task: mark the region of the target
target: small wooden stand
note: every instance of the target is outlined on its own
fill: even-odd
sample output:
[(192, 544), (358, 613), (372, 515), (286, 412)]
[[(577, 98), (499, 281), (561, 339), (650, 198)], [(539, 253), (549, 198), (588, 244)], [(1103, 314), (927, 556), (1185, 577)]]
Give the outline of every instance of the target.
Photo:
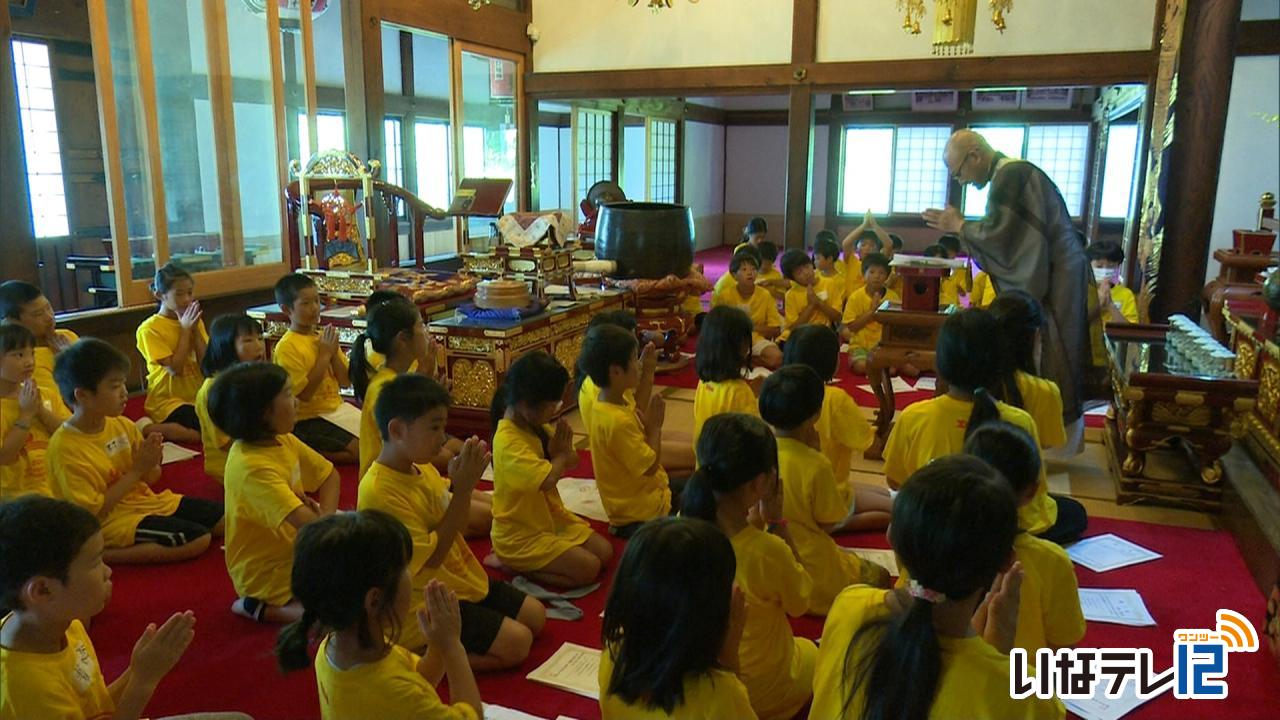
[[(895, 396), (890, 370), (907, 363), (922, 371), (935, 369), (935, 349), (940, 328), (952, 310), (951, 306), (941, 311), (910, 311), (885, 300), (873, 318), (883, 326), (882, 340), (867, 356), (867, 375), (879, 405), (875, 422), (876, 434), (873, 443), (864, 453), (866, 459), (880, 459), (896, 413)], [(936, 393), (946, 392), (944, 383), (939, 378)]]

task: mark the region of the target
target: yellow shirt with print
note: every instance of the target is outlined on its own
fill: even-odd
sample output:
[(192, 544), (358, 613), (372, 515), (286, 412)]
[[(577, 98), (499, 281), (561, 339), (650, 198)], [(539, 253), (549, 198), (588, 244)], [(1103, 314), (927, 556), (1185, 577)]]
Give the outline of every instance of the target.
[(1060, 390), (1055, 382), (1020, 371), (1015, 372), (1015, 383), (1022, 397), (1022, 407), (1035, 421), (1041, 448), (1052, 448), (1064, 445), (1067, 440), (1063, 418), (1063, 407)]
[(685, 677), (683, 684), (683, 701), (668, 714), (660, 708), (629, 703), (609, 692), (614, 669), (613, 653), (607, 646), (601, 653), (598, 674), (600, 693), (599, 701), (602, 720), (662, 720), (668, 718), (680, 718), (684, 720), (754, 720), (757, 716), (751, 706), (746, 689), (741, 680), (732, 672), (714, 668), (701, 675)]
[(703, 426), (708, 419), (716, 414), (735, 412), (759, 416), (758, 400), (750, 385), (744, 380), (739, 379), (721, 382), (700, 381), (695, 391), (694, 408), (694, 422), (692, 444), (695, 449)]
[(359, 440), (359, 478), (363, 479), (380, 454), (382, 447), (382, 435), (375, 416), (376, 403), (383, 387), (398, 375), (395, 371), (383, 367), (376, 371), (368, 383), (362, 404)]
[(195, 400), (195, 411), (199, 420), (204, 459), (203, 464), (206, 473), (221, 483), (224, 475), (227, 456), (232, 440), (212, 420), (208, 407), (208, 395), (217, 376), (205, 379), (197, 392)]
[[(1113, 285), (1110, 290), (1110, 296), (1113, 304), (1120, 310), (1121, 314), (1128, 323), (1137, 323), (1139, 318), (1136, 297), (1133, 291), (1124, 285)], [(1104, 324), (1110, 323), (1110, 313), (1106, 312), (1102, 315)]]
[[(962, 452), (968, 420), (974, 403), (945, 395), (911, 404), (899, 414), (887, 440), (884, 452), (884, 473), (889, 480), (900, 484), (919, 468), (938, 457)], [(1046, 476), (1042, 466), (1035, 499), (1019, 509), (1019, 524), (1022, 529), (1033, 534), (1044, 532), (1057, 521), (1057, 503), (1049, 496)], [(1039, 446), (1040, 442), (1035, 422), (1026, 411), (998, 401), (997, 406), (1001, 419), (1025, 430)]]
[(861, 453), (871, 446), (875, 433), (854, 400), (839, 385), (827, 384), (824, 389), (824, 398), (821, 413), (816, 424), (822, 452), (831, 463), (837, 490), (847, 510), (852, 506), (853, 491), (848, 481), (854, 452)]
[(302, 494), (317, 491), (334, 470), (333, 464), (289, 433), (275, 438), (277, 444), (263, 445), (237, 440), (229, 450), (224, 479), (225, 491), (225, 561), (238, 597), (252, 597), (272, 605), (284, 605), (291, 599), (290, 580), (296, 529), (286, 521), (287, 516), (303, 504)]
[[(864, 286), (848, 298), (842, 318), (842, 323), (847, 324), (853, 322), (868, 312), (873, 308), (873, 299)], [(879, 322), (871, 320), (851, 338), (849, 345), (851, 349), (857, 349), (870, 350), (878, 345), (882, 337), (883, 329)], [(888, 300), (895, 303), (901, 303), (900, 295), (887, 287), (880, 301)]]
[[(103, 720), (112, 717), (115, 707), (100, 668), (94, 647), (81, 621), (74, 618), (66, 630), (64, 646), (56, 652), (42, 653), (12, 650), (0, 646), (0, 720), (71, 719)], [(14, 617), (10, 613), (0, 621), (0, 628)]]
[(843, 262), (843, 276), (845, 280), (845, 298), (851, 297), (854, 293), (865, 285), (865, 279), (862, 269), (862, 260), (855, 254), (850, 253), (845, 255)]
[[(61, 419), (69, 418), (72, 413), (63, 400), (53, 376), (53, 371), (56, 355), (52, 347), (48, 346), (37, 346), (34, 351), (35, 368), (33, 374), (33, 378), (42, 391), (42, 396), (52, 404), (51, 411)], [(69, 343), (74, 343), (79, 339), (78, 335), (70, 330), (62, 329), (56, 329), (54, 333), (64, 339)]]
[[(8, 464), (0, 465), (0, 502), (33, 493), (47, 496), (51, 494), (46, 463), (46, 455), (51, 435), (38, 418), (32, 418), (27, 433), (27, 437), (19, 451), (17, 459)], [(0, 438), (5, 437), (18, 419), (20, 412), (17, 396), (9, 398), (0, 398)], [(44, 407), (52, 411), (52, 402), (45, 397), (45, 390), (36, 385)]]
[(1033, 657), (1038, 649), (1072, 646), (1081, 640), (1086, 629), (1079, 598), (1077, 580), (1072, 561), (1063, 548), (1055, 543), (1024, 533), (1019, 533), (1014, 540), (1014, 551), (1023, 568), (1018, 617), (1014, 646), (1028, 650), (1028, 657)]
[(329, 658), (328, 646), (332, 636), (326, 636), (320, 643), (314, 663), (322, 719), (327, 720), (347, 720), (351, 718), (377, 718), (383, 720), (481, 720), (476, 710), (466, 703), (444, 704), (432, 684), (418, 672), (419, 656), (400, 646), (392, 646), (386, 655), (376, 661), (357, 665), (344, 670), (335, 667)]
[(747, 689), (753, 707), (759, 718), (792, 718), (807, 701), (811, 693), (816, 648), (811, 640), (794, 636), (787, 616), (799, 617), (807, 611), (813, 582), (782, 539), (749, 525), (730, 538), (737, 562), (735, 582), (746, 596), (746, 619), (739, 649), (739, 675)]
[(812, 588), (808, 605), (808, 614), (824, 615), (837, 594), (850, 584), (869, 580), (873, 575), (861, 559), (851, 553), (843, 552), (822, 526), (838, 523), (846, 517), (849, 510), (847, 496), (842, 496), (831, 473), (831, 465), (823, 453), (793, 438), (779, 437), (777, 441), (780, 480), (783, 490), (783, 509), (802, 565), (812, 580)]
[[(189, 356), (181, 359), (172, 357), (181, 337), (181, 324), (178, 319), (165, 317), (157, 313), (146, 319), (136, 330), (136, 339), (138, 350), (145, 360), (147, 369), (147, 391), (144, 408), (149, 418), (156, 422), (162, 422), (173, 412), (183, 405), (193, 404), (203, 380), (194, 349), (189, 349)], [(201, 320), (193, 330), (204, 342), (208, 343), (208, 334)], [(177, 372), (172, 372), (158, 361), (166, 359)]]
[[(539, 437), (505, 418), (500, 421), (494, 434), (492, 448), (494, 475), (491, 539), (494, 552), (507, 565), (518, 572), (534, 571), (542, 568), (569, 549), (584, 544), (593, 533), (587, 522), (566, 509), (556, 487), (545, 491), (541, 487), (551, 470), (552, 463), (545, 457)], [(546, 428), (547, 436), (551, 437), (555, 430)]]
[[(758, 286), (754, 288), (750, 296), (744, 298), (741, 294), (736, 283), (732, 283), (721, 292), (717, 300), (713, 299), (713, 305), (728, 305), (741, 308), (750, 316), (753, 326), (782, 327), (782, 318), (777, 308), (776, 299), (766, 290)], [(753, 344), (765, 338), (760, 333), (753, 331)]]
[(424, 589), (431, 580), (438, 579), (455, 592), (459, 600), (475, 603), (482, 601), (488, 595), (488, 576), (460, 533), (450, 540), (449, 550), (437, 568), (427, 567), (427, 560), (435, 551), (440, 540), (436, 530), (442, 521), (451, 498), (448, 481), (430, 464), (417, 465), (413, 474), (402, 473), (375, 461), (359, 482), (357, 508), (380, 510), (393, 516), (406, 527), (412, 540), (412, 554), (407, 568), (413, 579), (413, 591), (409, 609), (400, 620), (399, 644), (410, 649), (425, 647), (427, 641), (416, 621), (417, 611), (424, 606)]
[(668, 475), (658, 462), (658, 455), (646, 440), (645, 432), (633, 409), (625, 405), (616, 405), (599, 399), (594, 405), (588, 432), (594, 474), (604, 509), (611, 525), (618, 527), (666, 516), (671, 512), (671, 494)]
[[(928, 717), (932, 720), (949, 720), (953, 718), (998, 718), (1002, 720), (1055, 720), (1065, 717), (1065, 707), (1059, 699), (1042, 700), (1034, 697), (1018, 700), (1009, 697), (1009, 658), (977, 635), (961, 638), (938, 636), (942, 665), (936, 691)], [(868, 625), (889, 623), (890, 613), (884, 599), (887, 591), (863, 585), (849, 587), (838, 596), (825, 622), (818, 653), (810, 718), (862, 717), (867, 699), (862, 689), (855, 695), (848, 715), (843, 712), (849, 689), (844, 682), (846, 654), (859, 630)], [(882, 632), (868, 632), (859, 637), (858, 656), (874, 651), (874, 643), (884, 636)]]
[(104, 515), (103, 510), (108, 489), (133, 468), (135, 455), (144, 439), (132, 420), (122, 417), (107, 417), (100, 433), (86, 433), (65, 422), (51, 437), (46, 458), (53, 495), (77, 504), (98, 516), (107, 549), (132, 546), (138, 524), (145, 516), (170, 516), (177, 510), (181, 496), (167, 490), (156, 492), (141, 480)]
[[(785, 341), (795, 328), (804, 325), (825, 325), (829, 327), (831, 323), (824, 314), (815, 310), (805, 322), (799, 322), (801, 312), (810, 304), (807, 287), (793, 282), (784, 296), (784, 330), (778, 338)], [(843, 302), (843, 282), (841, 278), (839, 292), (833, 294), (832, 282), (822, 279), (815, 286), (814, 291), (819, 300), (829, 307), (839, 312)]]
[[(589, 376), (584, 376), (578, 392), (578, 409), (580, 418), (584, 427), (588, 432), (591, 425), (592, 412), (599, 395), (599, 389)], [(632, 413), (637, 409), (635, 395), (633, 389), (626, 389), (624, 393), (624, 399)]]
[[(320, 338), (318, 334), (306, 335), (289, 330), (274, 347), (272, 355), (273, 362), (285, 369), (288, 374), (294, 394), (298, 394), (307, 386), (307, 377), (316, 363)], [(304, 420), (314, 418), (336, 410), (343, 401), (339, 393), (340, 388), (336, 377), (330, 368), (326, 368), (323, 378), (309, 400), (299, 400), (297, 410), (297, 420)], [(338, 359), (345, 366), (349, 363), (344, 353), (337, 351)]]

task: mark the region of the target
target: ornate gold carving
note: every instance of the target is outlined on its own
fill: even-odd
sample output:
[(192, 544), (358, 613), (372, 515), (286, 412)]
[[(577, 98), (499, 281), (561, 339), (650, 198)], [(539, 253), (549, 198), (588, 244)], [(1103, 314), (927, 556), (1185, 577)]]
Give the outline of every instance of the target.
[(509, 270), (513, 272), (534, 272), (538, 269), (538, 265), (535, 261), (524, 259), (510, 259), (507, 263)]
[(491, 403), (496, 387), (496, 375), (493, 365), (484, 359), (474, 361), (465, 358), (455, 360), (451, 367), (451, 376), (454, 402), (459, 405), (487, 409)]
[(447, 347), (452, 350), (485, 354), (493, 353), (495, 346), (494, 341), (484, 339), (465, 336), (449, 336), (447, 339)]
[(500, 273), (504, 271), (504, 264), (501, 258), (489, 255), (471, 254), (463, 255), (464, 263), (464, 269), (469, 272), (478, 273)]
[(586, 334), (579, 334), (563, 339), (556, 344), (553, 353), (556, 359), (567, 369), (569, 369), (572, 374), (581, 351), (582, 345)]
[(1179, 401), (1174, 403), (1166, 402), (1154, 402), (1151, 406), (1151, 421), (1160, 424), (1200, 428), (1207, 427), (1212, 419), (1212, 409), (1203, 405), (1191, 405)]
[(1269, 422), (1274, 420), (1277, 409), (1280, 405), (1280, 364), (1267, 358), (1263, 363), (1260, 375), (1260, 381), (1257, 406), (1259, 414)]
[(552, 337), (552, 331), (550, 327), (543, 327), (538, 329), (520, 334), (511, 339), (511, 350), (520, 350), (528, 347), (532, 345), (544, 342), (548, 340)]
[(282, 337), (288, 330), (290, 326), (288, 322), (272, 321), (265, 321), (264, 326), (264, 336), (268, 338), (273, 338), (277, 339)]
[(1237, 355), (1235, 363), (1235, 371), (1238, 378), (1245, 379), (1252, 379), (1256, 368), (1257, 354), (1256, 349), (1253, 344), (1243, 337), (1237, 335), (1238, 339), (1235, 350)]

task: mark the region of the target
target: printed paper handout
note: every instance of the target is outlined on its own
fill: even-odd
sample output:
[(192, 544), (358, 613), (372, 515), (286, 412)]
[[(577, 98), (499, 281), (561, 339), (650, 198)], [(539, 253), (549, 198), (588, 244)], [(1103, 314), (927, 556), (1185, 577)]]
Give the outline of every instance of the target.
[(553, 655), (526, 676), (529, 680), (584, 696), (595, 700), (599, 699), (598, 675), (601, 650), (586, 647), (572, 643), (564, 643)]
[(1084, 720), (1118, 720), (1147, 701), (1138, 698), (1134, 683), (1131, 678), (1122, 688), (1120, 698), (1106, 698), (1106, 689), (1110, 683), (1110, 679), (1097, 683), (1095, 695), (1088, 699), (1067, 699), (1063, 701), (1067, 709)]
[(340, 427), (358, 438), (360, 434), (361, 416), (361, 410), (353, 405), (342, 401), (336, 409), (321, 416), (325, 419)]
[(1104, 572), (1161, 558), (1160, 554), (1110, 533), (1083, 539), (1067, 548), (1067, 553), (1073, 561), (1095, 572)]
[(888, 571), (891, 576), (899, 578), (900, 574), (895, 553), (891, 549), (841, 547), (841, 549), (882, 567)]
[(202, 453), (184, 447), (171, 442), (164, 442), (162, 445), (162, 465), (188, 460), (199, 456)]
[(1156, 625), (1154, 618), (1150, 614), (1140, 594), (1134, 589), (1095, 589), (1079, 588), (1079, 595), (1084, 618), (1088, 621), (1111, 623), (1139, 627)]
[(602, 522), (608, 522), (608, 517), (604, 509), (595, 480), (587, 478), (563, 477), (557, 482), (557, 489), (566, 508), (578, 515)]

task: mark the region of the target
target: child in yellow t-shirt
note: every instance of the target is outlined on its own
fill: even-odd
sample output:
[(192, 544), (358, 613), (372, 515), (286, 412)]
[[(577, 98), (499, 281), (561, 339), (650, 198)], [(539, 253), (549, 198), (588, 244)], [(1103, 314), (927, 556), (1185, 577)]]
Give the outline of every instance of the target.
[[(1026, 411), (996, 400), (992, 394), (1000, 381), (1004, 359), (999, 344), (992, 340), (998, 336), (999, 326), (988, 311), (968, 309), (948, 316), (939, 331), (936, 354), (938, 377), (948, 385), (947, 394), (910, 405), (898, 415), (883, 452), (885, 477), (890, 487), (897, 488), (914, 472), (937, 457), (962, 451), (967, 429), (1000, 418), (1025, 430), (1039, 443), (1035, 422)], [(1042, 469), (1035, 499), (1019, 511), (1021, 527), (1028, 532), (1039, 534), (1053, 527), (1058, 518), (1057, 504), (1048, 493), (1047, 481)]]
[[(1077, 580), (1072, 561), (1063, 548), (1057, 544), (1027, 533), (1018, 533), (1014, 541), (1014, 550), (1023, 570), (1014, 647), (1024, 648), (1032, 658), (1039, 648), (1055, 649), (1073, 645), (1081, 640), (1086, 628), (1079, 597)], [(1041, 464), (1040, 452), (1028, 434), (1015, 426), (998, 421), (987, 423), (975, 429), (966, 440), (964, 451), (989, 463), (1009, 485), (1020, 507), (1034, 500)]]
[(1065, 708), (1059, 699), (1012, 699), (1009, 694), (1010, 657), (1019, 610), (1015, 598), (1024, 569), (1014, 561), (1014, 541), (1018, 532), (1014, 497), (990, 466), (975, 458), (960, 455), (938, 458), (912, 475), (897, 496), (889, 538), (901, 565), (913, 579), (898, 589), (889, 591), (857, 585), (845, 589), (836, 599), (825, 622), (817, 658), (810, 715), (815, 718), (860, 717), (889, 708), (914, 708), (917, 717), (948, 718), (1016, 718), (1024, 720), (1056, 720), (1065, 717)]
[(723, 412), (739, 412), (758, 415), (757, 399), (753, 387), (744, 378), (751, 361), (750, 347), (752, 336), (751, 318), (739, 308), (726, 306), (711, 309), (704, 322), (695, 359), (695, 367), (699, 380), (695, 393), (694, 412), (693, 445), (695, 449), (703, 426), (710, 417)]
[(871, 350), (878, 345), (882, 334), (881, 324), (874, 320), (874, 315), (883, 301), (900, 302), (900, 297), (884, 285), (889, 275), (888, 258), (878, 253), (872, 253), (862, 259), (861, 265), (864, 276), (864, 285), (847, 299), (842, 318), (845, 333), (849, 336), (849, 359), (851, 371), (865, 375), (867, 371), (867, 359)]
[(296, 418), (296, 400), (287, 372), (270, 363), (244, 363), (220, 372), (209, 393), (210, 418), (234, 440), (228, 453), (224, 476), (226, 515), (225, 561), (238, 597), (230, 610), (258, 622), (293, 622), (301, 616), (302, 609), (290, 590), (293, 548), (298, 529), (320, 517), (334, 513), (339, 501), (339, 476), (331, 463), (291, 434)]
[[(958, 305), (961, 297), (967, 295), (972, 289), (973, 280), (970, 267), (967, 265), (960, 268), (954, 268), (950, 274), (942, 280), (940, 291), (940, 303)], [(941, 249), (940, 257), (953, 260), (959, 257), (961, 247), (959, 237), (953, 234), (945, 234), (938, 239), (937, 244)]]
[(211, 535), (222, 535), (223, 508), (218, 502), (150, 489), (161, 478), (162, 437), (157, 433), (149, 433), (145, 440), (133, 422), (122, 416), (128, 395), (125, 384), (130, 365), (128, 358), (104, 341), (86, 337), (57, 355), (54, 373), (64, 400), (73, 408), (73, 413), (51, 437), (46, 457), (53, 496), (71, 501), (95, 513), (101, 523), (109, 561), (125, 563), (160, 563), (187, 560), (202, 554), (210, 545)]
[(232, 443), (231, 438), (217, 426), (209, 415), (208, 396), (218, 373), (240, 362), (260, 362), (265, 360), (265, 344), (262, 337), (262, 327), (258, 321), (242, 313), (218, 316), (211, 325), (210, 340), (201, 364), (201, 371), (205, 378), (196, 394), (195, 409), (199, 419), (204, 458), (203, 462), (205, 473), (222, 483), (228, 451)]
[(412, 620), (422, 605), (422, 593), (429, 581), (438, 579), (458, 595), (462, 606), (463, 640), (474, 671), (494, 670), (516, 666), (527, 657), (532, 641), (545, 624), (545, 612), (541, 603), (507, 583), (490, 579), (462, 536), (472, 508), (474, 487), (491, 460), (485, 444), (473, 436), (449, 465), (450, 481), (444, 480), (431, 462), (447, 437), (445, 433), (450, 399), (447, 391), (434, 380), (418, 374), (402, 374), (387, 383), (374, 408), (382, 441), (379, 454), (360, 482), (357, 508), (384, 511), (404, 524), (414, 541), (409, 566), (413, 600), (407, 613), (401, 619), (399, 645), (420, 652), (428, 640)]
[(33, 379), (35, 338), (26, 327), (15, 323), (0, 325), (0, 503), (29, 493), (50, 495), (45, 459), (49, 440), (64, 419), (55, 414), (53, 405)]
[(1117, 242), (1106, 240), (1100, 240), (1089, 245), (1085, 251), (1091, 262), (1097, 287), (1098, 303), (1100, 313), (1104, 324), (1113, 323), (1137, 323), (1139, 318), (1135, 294), (1121, 283), (1120, 268), (1125, 258), (1125, 253)]
[(797, 617), (808, 611), (813, 582), (800, 561), (800, 555), (784, 515), (783, 491), (778, 472), (779, 458), (775, 437), (762, 419), (741, 413), (725, 413), (708, 419), (696, 448), (700, 467), (687, 482), (682, 498), (682, 516), (713, 522), (729, 538), (736, 560), (735, 583), (745, 596), (746, 619), (738, 653), (737, 675), (746, 687), (751, 705), (759, 718), (792, 718), (811, 696), (816, 647), (811, 640), (795, 637), (787, 616)]
[(777, 309), (776, 299), (768, 292), (757, 288), (756, 281), (759, 269), (759, 261), (750, 254), (738, 253), (730, 261), (730, 272), (735, 281), (725, 287), (718, 296), (713, 296), (713, 308), (726, 305), (740, 308), (749, 316), (753, 325), (751, 356), (767, 369), (775, 369), (781, 365), (781, 351), (773, 341), (781, 333), (782, 319)]
[(563, 587), (582, 587), (596, 581), (613, 556), (613, 547), (607, 539), (592, 530), (588, 523), (565, 508), (556, 485), (565, 472), (577, 466), (578, 456), (572, 441), (572, 431), (563, 417), (554, 426), (550, 426), (560, 409), (569, 380), (568, 372), (554, 357), (541, 350), (523, 355), (512, 364), (493, 399), (490, 415), (494, 422), (493, 449), (494, 481), (492, 542), (493, 553), (484, 563), (528, 576), (537, 582)]
[(671, 514), (673, 499), (668, 475), (661, 462), (661, 438), (666, 406), (660, 395), (651, 395), (643, 413), (643, 422), (637, 415), (637, 410), (627, 403), (626, 393), (636, 391), (641, 377), (638, 344), (634, 334), (614, 325), (598, 325), (587, 332), (578, 363), (600, 390), (592, 409), (588, 432), (595, 478), (612, 534), (627, 538), (646, 521)]
[(779, 468), (783, 497), (783, 510), (802, 565), (814, 583), (808, 605), (808, 614), (825, 615), (833, 599), (845, 587), (855, 582), (887, 587), (890, 579), (886, 570), (839, 548), (829, 533), (848, 516), (848, 491), (840, 492), (829, 461), (823, 454), (815, 425), (821, 413), (824, 397), (823, 382), (815, 371), (803, 365), (788, 365), (769, 376), (762, 385), (760, 400), (761, 416), (772, 428), (777, 438)]
[(891, 244), (890, 236), (878, 225), (872, 212), (868, 209), (861, 223), (846, 235), (840, 243), (844, 256), (844, 275), (846, 282), (846, 299), (865, 284), (864, 272), (861, 263), (863, 259), (874, 253), (883, 254), (885, 246)]
[[(648, 523), (631, 538), (624, 552), (604, 612), (601, 659), (598, 675), (602, 719), (653, 720), (678, 717), (694, 720), (756, 719), (744, 683), (735, 674), (746, 612), (744, 593), (733, 588), (736, 565), (733, 548), (718, 527), (694, 518), (663, 518)], [(677, 597), (683, 599), (667, 608), (671, 615), (660, 620), (649, 608), (654, 598)]]
[(979, 270), (972, 280), (972, 289), (969, 295), (969, 308), (987, 308), (993, 303), (997, 296), (997, 289), (987, 271)]
[(290, 328), (273, 348), (272, 361), (286, 370), (298, 402), (297, 419), (294, 436), (335, 463), (358, 463), (359, 442), (357, 437), (324, 416), (339, 410), (343, 403), (339, 390), (350, 385), (347, 356), (339, 349), (337, 329), (327, 325), (318, 333), (322, 310), (318, 291), (313, 280), (305, 275), (294, 273), (281, 277), (274, 287), (275, 300), (290, 319)]
[[(409, 570), (415, 540), (397, 519), (375, 509), (326, 516), (300, 530), (293, 562), (292, 590), (307, 613), (279, 632), (275, 652), (283, 672), (298, 671), (313, 664), (308, 651), (313, 631), (325, 631), (313, 661), (323, 720), (360, 717), (406, 720), (413, 718), (438, 718), (442, 720), (480, 720), (482, 707), (480, 695), (461, 636), (461, 612), (456, 595), (438, 580), (431, 581), (423, 592), (424, 601), (412, 618), (431, 649), (424, 659), (396, 643), (406, 618), (414, 601)], [(434, 687), (441, 665), (448, 679), (451, 704), (445, 705)]]
[(11, 611), (0, 619), (0, 718), (139, 718), (160, 682), (178, 662), (193, 639), (195, 619), (190, 611), (175, 613), (158, 627), (151, 625), (142, 634), (123, 673), (108, 687), (84, 623), (104, 609), (111, 595), (111, 570), (103, 560), (105, 540), (95, 515), (69, 502), (33, 495), (0, 505), (0, 563), (4, 568), (0, 597)]
[(822, 453), (830, 462), (837, 491), (846, 509), (846, 516), (835, 525), (834, 531), (880, 530), (888, 526), (893, 499), (885, 488), (849, 481), (849, 475), (854, 453), (862, 453), (870, 446), (874, 438), (873, 430), (852, 398), (838, 385), (832, 382), (840, 357), (840, 340), (829, 327), (807, 326), (796, 331), (787, 345), (784, 355), (784, 365), (802, 365), (813, 369), (824, 382), (824, 394), (820, 414), (815, 425)]
[(200, 423), (194, 407), (195, 397), (201, 383), (200, 366), (209, 338), (202, 321), (200, 304), (194, 297), (194, 280), (187, 271), (170, 262), (156, 272), (152, 288), (160, 309), (136, 329), (137, 348), (147, 364), (145, 409), (148, 416), (168, 440), (191, 443), (200, 442)]
[(834, 233), (828, 230), (823, 230), (818, 233), (813, 246), (813, 259), (818, 290), (828, 294), (827, 302), (838, 312), (842, 311), (847, 295), (847, 281), (844, 275), (846, 268), (840, 260), (840, 244), (836, 241)]
[(784, 332), (778, 337), (784, 343), (797, 328), (811, 324), (829, 326), (840, 322), (843, 299), (843, 279), (839, 278), (840, 288), (831, 287), (834, 283), (819, 278), (814, 267), (814, 261), (801, 249), (793, 248), (783, 254), (781, 263), (786, 277), (792, 285), (784, 297)]
[(43, 397), (51, 403), (51, 412), (64, 419), (72, 413), (62, 400), (53, 375), (54, 360), (57, 354), (79, 339), (71, 330), (57, 328), (52, 305), (37, 287), (23, 281), (11, 280), (0, 284), (0, 323), (20, 325), (27, 328), (35, 338), (34, 367), (33, 377)]
[(775, 266), (779, 253), (777, 246), (772, 241), (764, 240), (754, 246), (760, 258), (760, 270), (757, 276), (757, 285), (764, 288), (770, 292), (776, 300), (781, 300), (788, 287), (789, 283)]

